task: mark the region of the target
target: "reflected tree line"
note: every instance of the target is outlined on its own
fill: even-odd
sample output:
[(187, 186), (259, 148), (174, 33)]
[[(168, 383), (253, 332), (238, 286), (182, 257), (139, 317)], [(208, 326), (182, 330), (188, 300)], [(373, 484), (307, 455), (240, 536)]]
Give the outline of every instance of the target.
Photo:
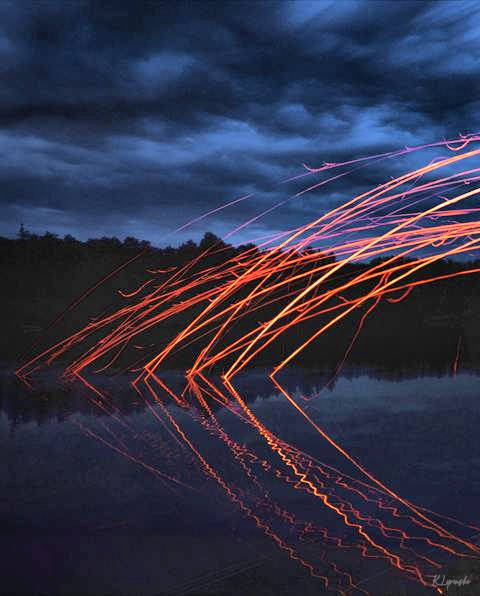
[[(108, 415), (90, 400), (86, 389), (78, 384), (63, 383), (53, 378), (36, 380), (31, 388), (27, 388), (9, 372), (0, 373), (0, 411), (6, 416), (9, 426), (12, 431), (19, 426), (33, 422), (39, 425), (54, 421), (59, 422), (65, 421), (73, 414), (80, 414), (88, 416), (103, 417)], [(351, 381), (363, 376), (380, 381), (399, 382), (420, 377), (442, 377), (454, 374), (444, 366), (423, 362), (416, 369), (405, 367), (396, 369), (353, 366), (346, 366), (337, 377), (334, 368), (322, 368), (317, 370), (292, 368), (282, 378), (282, 386), (294, 395), (316, 396), (333, 391), (341, 377)], [(238, 382), (237, 387), (247, 403), (252, 403), (259, 399), (266, 399), (279, 394), (263, 370), (254, 369), (248, 373)], [(133, 393), (124, 379), (116, 379), (115, 390), (108, 390), (111, 408), (123, 415), (128, 415), (146, 410), (146, 404)], [(209, 404), (214, 413), (221, 407), (216, 401)], [(179, 374), (176, 380), (177, 385), (183, 382)], [(480, 371), (468, 370), (469, 374), (480, 374)], [(170, 378), (167, 383), (172, 387)]]

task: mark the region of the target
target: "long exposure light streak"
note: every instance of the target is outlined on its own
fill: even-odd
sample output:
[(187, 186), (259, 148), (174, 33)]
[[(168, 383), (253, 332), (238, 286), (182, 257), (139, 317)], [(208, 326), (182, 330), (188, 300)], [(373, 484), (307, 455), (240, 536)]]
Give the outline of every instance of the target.
[[(340, 593), (367, 593), (342, 566), (341, 556), (336, 562), (329, 547), (356, 552), (364, 559), (381, 560), (414, 582), (443, 594), (432, 579), (444, 554), (480, 559), (480, 548), (465, 536), (465, 530), (480, 529), (422, 507), (390, 487), (343, 445), (332, 438), (310, 411), (282, 385), (279, 374), (317, 340), (360, 312), (358, 322), (329, 383), (338, 375), (368, 320), (384, 302), (394, 307), (414, 297), (417, 288), (480, 272), (476, 264), (448, 273), (435, 272), (435, 265), (447, 258), (470, 258), (480, 250), (479, 194), (480, 149), (471, 148), (480, 141), (479, 135), (468, 135), (435, 143), (313, 168), (305, 165), (305, 171), (281, 184), (314, 176), (316, 181), (239, 224), (225, 238), (310, 193), (312, 198), (336, 181), (375, 163), (432, 150), (443, 152), (423, 165), (342, 201), (308, 223), (260, 237), (255, 245), (232, 257), (224, 245), (210, 246), (182, 267), (148, 268), (147, 278), (135, 287), (117, 290), (126, 304), (101, 316), (23, 363), (16, 374), (28, 384), (34, 372), (57, 361), (64, 363), (63, 379), (81, 382), (97, 404), (127, 433), (130, 426), (108, 407), (109, 399), (94, 383), (92, 376), (119, 367), (135, 376), (129, 378), (133, 390), (181, 454), (219, 487), (228, 499), (287, 555), (322, 581), (323, 588)], [(234, 379), (286, 337), (287, 352), (265, 373), (277, 393), (335, 454), (360, 477), (318, 461), (278, 436), (251, 410)], [(248, 490), (228, 481), (194, 442), (175, 415), (177, 407), (213, 439), (222, 443), (249, 486)], [(348, 539), (338, 535), (332, 527), (321, 527), (282, 506), (263, 484), (266, 477), (302, 494), (344, 526)], [(85, 428), (87, 434), (181, 490), (194, 489), (179, 471), (177, 461), (165, 471), (126, 448), (123, 441), (115, 443)], [(213, 404), (256, 433), (262, 446), (249, 448), (233, 438), (215, 415)], [(173, 390), (161, 375), (182, 351), (189, 355), (181, 390)], [(302, 546), (314, 536), (328, 549), (328, 564), (301, 554)], [(256, 196), (247, 195), (220, 206), (177, 229), (182, 231), (197, 222)], [(66, 310), (54, 323), (119, 270), (135, 261), (137, 257), (104, 277)], [(459, 335), (453, 355), (452, 373), (458, 370), (463, 342)], [(288, 526), (297, 543), (289, 542), (275, 524)], [(158, 342), (155, 331), (168, 328), (170, 335)], [(335, 169), (340, 171), (321, 181), (316, 178)], [(293, 331), (303, 329), (298, 338)]]

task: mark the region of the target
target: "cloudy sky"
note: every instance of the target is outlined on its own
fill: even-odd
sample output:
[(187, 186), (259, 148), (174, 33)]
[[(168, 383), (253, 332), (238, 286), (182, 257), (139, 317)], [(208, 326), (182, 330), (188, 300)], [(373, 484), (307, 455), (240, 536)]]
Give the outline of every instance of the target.
[[(150, 1), (0, 0), (0, 167), (2, 212), (0, 235), (14, 237), (22, 221), (30, 231), (75, 235), (80, 238), (133, 235), (159, 245), (197, 238), (207, 229), (221, 236), (299, 189), (279, 182), (304, 171), (302, 163), (315, 166), (442, 139), (480, 130), (480, 2), (339, 0), (251, 2), (170, 2)], [(241, 241), (303, 222), (360, 187), (377, 183), (391, 174), (391, 164), (367, 169), (334, 187), (290, 201), (234, 238)], [(174, 236), (168, 233), (190, 220), (251, 192), (252, 196)]]

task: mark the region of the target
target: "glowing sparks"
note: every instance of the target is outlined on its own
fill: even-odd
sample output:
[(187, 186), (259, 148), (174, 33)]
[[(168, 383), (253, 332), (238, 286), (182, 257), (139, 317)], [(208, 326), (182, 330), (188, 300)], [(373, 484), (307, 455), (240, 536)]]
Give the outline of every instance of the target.
[[(361, 313), (354, 335), (336, 369), (337, 375), (368, 318), (383, 301), (395, 305), (410, 298), (416, 287), (480, 272), (477, 266), (442, 275), (431, 274), (432, 265), (445, 258), (474, 255), (480, 247), (479, 196), (480, 167), (471, 166), (480, 154), (480, 150), (472, 148), (480, 139), (476, 134), (420, 147), (306, 169), (298, 179), (344, 168), (351, 169), (309, 185), (288, 201), (315, 191), (363, 166), (432, 148), (454, 151), (349, 199), (307, 224), (263, 238), (256, 247), (247, 249), (239, 256), (222, 258), (222, 246), (212, 246), (182, 268), (148, 269), (149, 278), (135, 288), (118, 292), (128, 302), (121, 308), (99, 318), (24, 363), (16, 374), (27, 381), (34, 370), (68, 355), (75, 347), (75, 355), (65, 367), (64, 377), (81, 381), (94, 397), (98, 407), (107, 408), (108, 398), (86, 378), (87, 373), (105, 371), (135, 350), (135, 359), (127, 368), (138, 373), (131, 385), (180, 450), (188, 451), (198, 467), (223, 490), (227, 497), (289, 556), (322, 581), (325, 588), (342, 594), (366, 592), (335, 561), (329, 562), (335, 581), (320, 570), (319, 562), (312, 562), (261, 517), (262, 510), (287, 525), (300, 542), (315, 534), (325, 544), (356, 551), (363, 557), (381, 559), (413, 580), (431, 588), (433, 575), (440, 563), (416, 545), (427, 545), (434, 554), (450, 553), (463, 557), (479, 557), (480, 548), (450, 528), (455, 521), (418, 506), (387, 486), (335, 440), (311, 416), (281, 384), (277, 375), (313, 342), (348, 317)], [(275, 364), (269, 376), (276, 390), (339, 456), (361, 474), (360, 480), (320, 462), (277, 437), (251, 410), (233, 383), (239, 373), (288, 333), (302, 326), (310, 331)], [(353, 538), (350, 542), (287, 511), (263, 489), (258, 470), (307, 495), (344, 524)], [(166, 403), (173, 402), (225, 446), (256, 494), (253, 505), (239, 487), (226, 480), (194, 443)], [(268, 458), (236, 441), (222, 426), (211, 409), (211, 404), (220, 403), (231, 415), (254, 430), (270, 452)], [(161, 377), (161, 372), (182, 349), (193, 353), (182, 391), (173, 391)], [(185, 480), (163, 471), (130, 453), (124, 445), (109, 441), (86, 429), (89, 434), (176, 487), (191, 488)], [(168, 323), (175, 331), (164, 345), (155, 344), (154, 330)], [(461, 355), (462, 340), (459, 336), (452, 369), (456, 375)], [(194, 221), (250, 198), (250, 194), (209, 212)], [(286, 202), (282, 201), (261, 213), (262, 217)], [(257, 219), (259, 215), (236, 227), (234, 233)], [(221, 371), (220, 383), (215, 372)]]

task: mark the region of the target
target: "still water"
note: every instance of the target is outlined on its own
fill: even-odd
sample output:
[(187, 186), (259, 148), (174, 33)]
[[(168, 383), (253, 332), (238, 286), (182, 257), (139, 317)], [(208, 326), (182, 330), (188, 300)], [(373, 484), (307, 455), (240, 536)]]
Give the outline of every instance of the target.
[[(18, 385), (6, 370), (2, 376), (0, 427), (1, 467), (0, 538), (3, 572), (1, 593), (64, 595), (136, 594), (327, 594), (326, 576), (330, 593), (425, 594), (434, 592), (405, 576), (385, 557), (362, 558), (358, 543), (366, 540), (342, 522), (341, 512), (356, 510), (363, 519), (375, 518), (392, 528), (399, 521), (371, 503), (349, 489), (347, 505), (338, 479), (359, 489), (358, 481), (373, 483), (329, 443), (328, 436), (385, 485), (411, 503), (479, 527), (480, 475), (480, 445), (479, 376), (469, 371), (453, 377), (425, 371), (384, 375), (367, 370), (347, 370), (326, 388), (330, 375), (292, 368), (281, 384), (323, 433), (324, 437), (260, 371), (252, 371), (239, 378), (236, 388), (260, 427), (250, 424), (238, 404), (228, 410), (209, 397), (210, 415), (202, 415), (200, 408), (179, 408), (162, 394), (162, 403), (140, 397), (122, 379), (104, 380), (102, 388), (109, 395), (108, 405), (92, 403), (92, 394), (81, 385), (63, 386), (53, 378), (44, 378), (33, 391)], [(293, 469), (259, 432), (262, 428), (294, 448), (311, 479), (340, 511), (335, 512), (294, 473)], [(414, 547), (405, 560), (433, 553), (428, 543), (413, 539), (399, 548)], [(431, 556), (445, 569), (455, 569), (457, 558), (436, 550)], [(474, 542), (479, 538), (475, 529), (453, 524), (447, 528)], [(380, 533), (377, 521), (367, 524), (373, 540), (395, 543)], [(181, 385), (181, 379), (173, 372), (161, 377), (175, 392)], [(401, 528), (414, 533), (419, 529), (408, 518)], [(394, 502), (384, 494), (386, 505)]]

